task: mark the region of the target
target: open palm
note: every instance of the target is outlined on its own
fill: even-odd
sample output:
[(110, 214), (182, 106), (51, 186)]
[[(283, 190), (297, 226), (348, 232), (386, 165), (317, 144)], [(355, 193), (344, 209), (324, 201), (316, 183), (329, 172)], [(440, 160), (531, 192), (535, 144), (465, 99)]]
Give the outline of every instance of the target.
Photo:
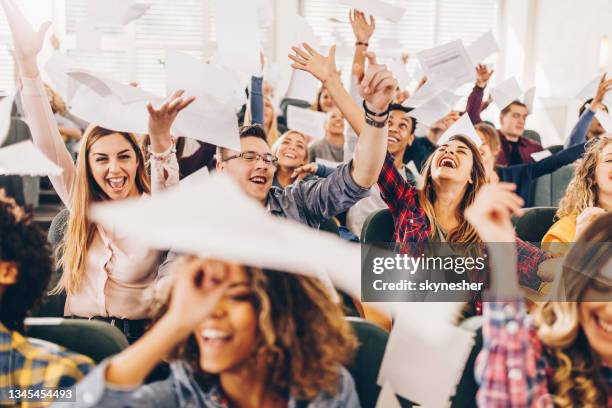
[(5, 14), (12, 34), (16, 57), (22, 62), (27, 61), (33, 61), (41, 50), (42, 48), (46, 32), (51, 24), (49, 21), (42, 24), (38, 31), (34, 31), (30, 23), (16, 5), (13, 0), (0, 0), (0, 2)]

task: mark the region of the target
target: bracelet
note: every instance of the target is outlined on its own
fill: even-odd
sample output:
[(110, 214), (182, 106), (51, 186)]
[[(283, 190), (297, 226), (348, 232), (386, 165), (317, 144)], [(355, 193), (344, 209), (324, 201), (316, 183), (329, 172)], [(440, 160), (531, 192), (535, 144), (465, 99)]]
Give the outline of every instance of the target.
[(369, 43), (365, 42), (358, 41), (354, 44), (357, 46), (363, 46), (368, 47), (369, 45)]
[(378, 113), (372, 111), (368, 108), (365, 99), (363, 102), (363, 107), (367, 115), (378, 117), (388, 116), (390, 109), (390, 104), (385, 111)]
[(152, 159), (164, 161), (162, 160), (164, 160), (172, 154), (176, 153), (177, 152), (176, 147), (176, 140), (173, 136), (171, 139), (172, 141), (172, 145), (164, 152), (160, 153), (156, 153), (152, 151), (152, 148), (150, 144), (147, 147), (147, 152)]
[(384, 128), (387, 124), (388, 118), (388, 114), (383, 121), (377, 121), (372, 118), (366, 114), (365, 119), (366, 124), (373, 127), (378, 128)]

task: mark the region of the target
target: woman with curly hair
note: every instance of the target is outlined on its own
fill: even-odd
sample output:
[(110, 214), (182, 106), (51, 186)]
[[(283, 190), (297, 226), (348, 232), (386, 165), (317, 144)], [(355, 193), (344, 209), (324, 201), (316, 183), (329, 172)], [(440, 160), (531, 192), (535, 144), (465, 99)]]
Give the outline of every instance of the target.
[(518, 287), (515, 256), (515, 233), (509, 216), (516, 211), (514, 186), (506, 183), (484, 187), (472, 206), (466, 210), (466, 217), (484, 241), (488, 242), (493, 267), (490, 300), (484, 303), (483, 348), (476, 364), (476, 377), (480, 385), (477, 397), (479, 406), (488, 407), (612, 407), (612, 301), (612, 265), (610, 253), (612, 214), (608, 213), (595, 220), (584, 232), (565, 257), (561, 273), (557, 275), (550, 299), (538, 305), (531, 318), (527, 314), (526, 307)]
[(612, 138), (607, 134), (596, 139), (592, 139), (591, 144), (585, 153), (582, 161), (575, 171), (575, 175), (568, 185), (565, 195), (561, 201), (556, 216), (558, 220), (549, 230), (543, 238), (543, 243), (566, 243), (573, 242), (596, 218), (612, 209)]
[[(280, 272), (265, 271), (226, 262), (185, 257), (176, 266), (170, 296), (158, 296), (164, 301), (154, 302), (153, 313), (158, 320), (143, 337), (123, 352), (104, 362), (77, 386), (78, 404), (100, 407), (141, 406), (187, 406), (256, 408), (263, 407), (360, 407), (352, 377), (343, 366), (349, 362), (356, 345), (356, 340), (340, 308), (330, 297), (325, 287), (316, 279)], [(171, 362), (171, 373), (167, 380), (143, 385), (143, 381), (156, 364), (167, 357)]]

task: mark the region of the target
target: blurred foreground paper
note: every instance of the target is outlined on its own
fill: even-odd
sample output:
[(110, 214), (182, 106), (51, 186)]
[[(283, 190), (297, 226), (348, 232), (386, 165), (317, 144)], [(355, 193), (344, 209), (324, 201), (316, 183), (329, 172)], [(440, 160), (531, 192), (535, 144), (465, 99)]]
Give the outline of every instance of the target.
[(492, 32), (493, 31), (488, 31), (477, 39), (471, 44), (465, 48), (474, 66), (479, 64), (483, 62), (486, 58), (500, 50), (499, 46)]
[(0, 149), (0, 175), (58, 176), (62, 174), (62, 169), (52, 162), (41, 152), (35, 147), (31, 141), (24, 141)]
[(429, 49), (417, 53), (417, 57), (425, 73), (429, 79), (440, 78), (451, 78), (453, 88), (459, 87), (465, 83), (475, 80), (475, 71), (471, 60), (461, 40), (458, 40)]
[(102, 225), (134, 238), (155, 249), (172, 249), (176, 251), (238, 262), (242, 264), (298, 273), (315, 274), (328, 274), (336, 286), (359, 297), (360, 287), (361, 251), (359, 244), (350, 244), (331, 234), (317, 231), (293, 221), (273, 216), (267, 213), (262, 205), (245, 195), (231, 178), (223, 174), (215, 174), (186, 188), (168, 189), (153, 196), (94, 205), (91, 211), (92, 220)]
[(325, 124), (328, 116), (324, 113), (289, 105), (287, 109), (287, 127), (292, 130), (297, 131), (317, 139), (321, 139), (325, 138)]
[(391, 385), (387, 380), (383, 385), (381, 390), (377, 401), (376, 408), (402, 408), (397, 398)]
[(382, 386), (388, 381), (395, 393), (424, 407), (446, 407), (450, 405), (450, 397), (454, 394), (473, 344), (473, 333), (452, 325), (450, 322), (461, 307), (461, 303), (451, 303), (429, 302), (396, 304), (395, 323), (389, 338), (377, 382)]
[(89, 0), (87, 12), (88, 12), (87, 24), (110, 24), (125, 25), (139, 18), (147, 12), (151, 8), (151, 4), (145, 3), (137, 3), (132, 0)]
[(423, 104), (408, 113), (409, 116), (414, 117), (418, 121), (430, 126), (435, 122), (450, 113), (453, 107), (460, 97), (449, 91), (444, 90), (440, 92), (435, 96)]
[(477, 133), (467, 113), (464, 113), (458, 120), (445, 131), (439, 139), (437, 144), (440, 146), (446, 143), (452, 136), (459, 135), (467, 136), (478, 148), (482, 144), (482, 140)]
[(15, 94), (13, 93), (6, 96), (0, 100), (0, 146), (2, 146), (8, 135), (10, 129), (12, 117), (11, 117)]
[(500, 110), (502, 110), (516, 100), (519, 100), (523, 92), (515, 77), (512, 77), (502, 82), (495, 87), (491, 89), (491, 95), (495, 103)]
[(148, 112), (146, 107), (149, 102), (158, 107), (165, 99), (138, 88), (123, 84), (103, 76), (82, 70), (68, 71), (69, 87), (74, 86), (76, 90), (69, 102), (71, 112), (86, 121), (116, 131), (143, 134), (148, 133)]
[(337, 0), (341, 3), (349, 6), (354, 9), (356, 9), (370, 15), (377, 17), (381, 17), (395, 23), (399, 22), (406, 10), (405, 8), (399, 7), (380, 0)]

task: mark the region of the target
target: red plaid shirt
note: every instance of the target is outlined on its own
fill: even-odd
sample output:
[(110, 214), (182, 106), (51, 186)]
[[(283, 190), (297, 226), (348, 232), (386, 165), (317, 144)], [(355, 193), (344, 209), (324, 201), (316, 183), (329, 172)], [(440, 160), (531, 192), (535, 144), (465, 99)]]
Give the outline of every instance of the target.
[[(426, 215), (419, 201), (418, 191), (415, 185), (406, 181), (395, 167), (393, 156), (387, 153), (378, 181), (382, 197), (390, 209), (394, 222), (394, 239), (399, 244), (428, 242), (431, 238), (431, 229)], [(545, 252), (536, 247), (517, 238), (518, 266), (519, 279), (522, 286), (537, 290), (542, 282), (537, 273), (539, 264), (548, 259), (552, 258), (552, 255)]]
[[(536, 407), (554, 407), (548, 384), (553, 373), (554, 359), (552, 352), (543, 346), (538, 337), (531, 317), (527, 315), (523, 300), (516, 300), (504, 302), (484, 302), (483, 348), (476, 361), (475, 372), (476, 379), (480, 385), (477, 395), (478, 407), (515, 407), (519, 408)], [(602, 370), (602, 377), (607, 380), (608, 384), (612, 383), (612, 370), (605, 366)], [(609, 396), (606, 407), (612, 407), (612, 396)]]

